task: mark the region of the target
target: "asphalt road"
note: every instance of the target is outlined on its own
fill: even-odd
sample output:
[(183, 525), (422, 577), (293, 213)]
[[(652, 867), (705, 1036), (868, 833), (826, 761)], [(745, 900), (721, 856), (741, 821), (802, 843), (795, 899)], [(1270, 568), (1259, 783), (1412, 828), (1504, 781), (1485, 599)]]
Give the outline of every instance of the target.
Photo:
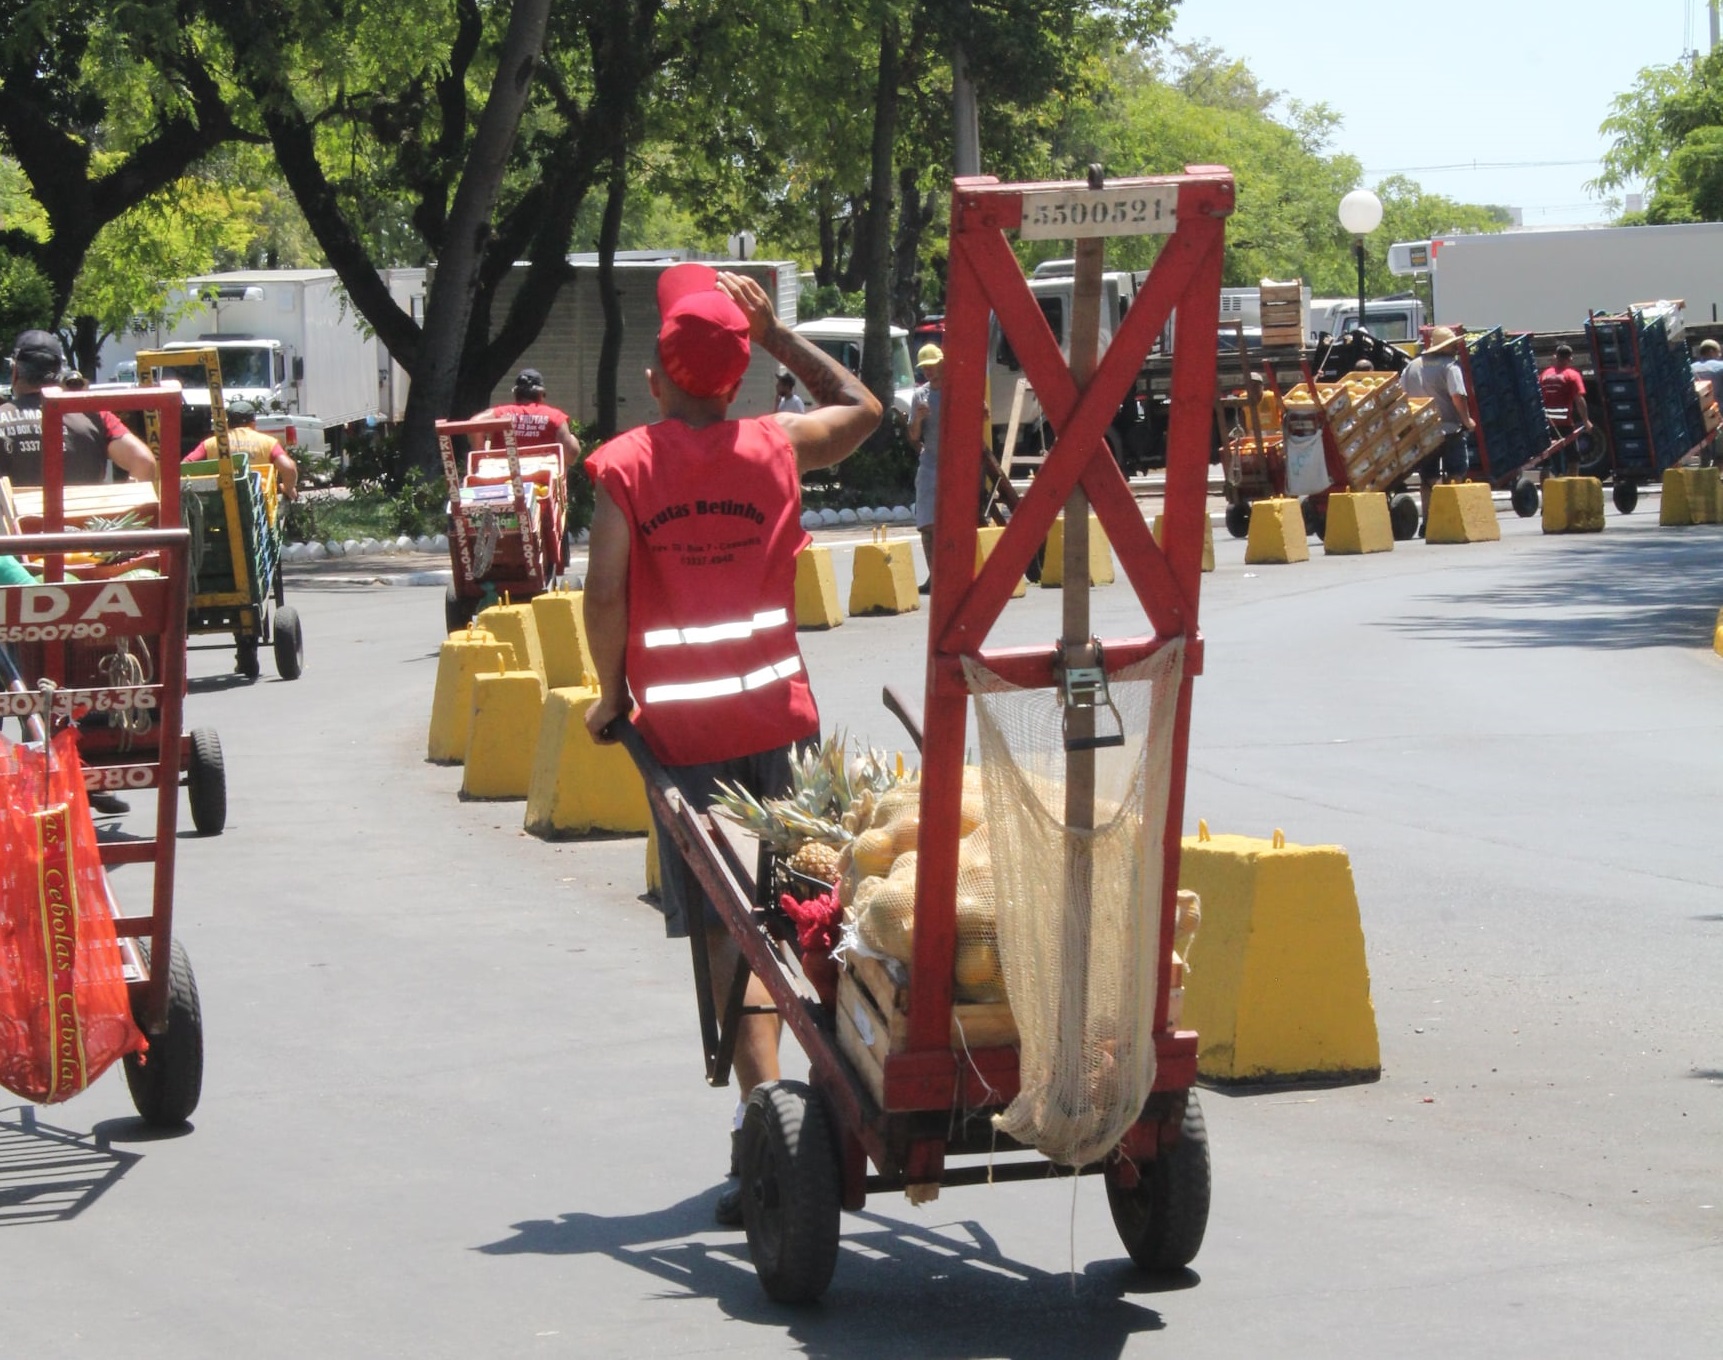
[[(1123, 1258), (1097, 1180), (954, 1190), (922, 1209), (885, 1195), (844, 1220), (845, 1252), (822, 1305), (786, 1311), (760, 1294), (741, 1235), (711, 1226), (732, 1096), (703, 1087), (686, 957), (643, 899), (641, 840), (544, 843), (520, 833), (522, 805), (460, 802), (458, 770), (423, 763), (442, 591), (294, 580), (308, 643), (304, 679), (229, 685), (225, 651), (197, 652), (190, 721), (219, 728), (229, 769), (230, 823), (221, 838), (181, 840), (176, 923), (198, 971), (208, 1039), (204, 1097), (190, 1133), (152, 1139), (135, 1120), (119, 1073), (52, 1110), (0, 1104), (0, 1356), (191, 1357), (807, 1355), (821, 1356), (1716, 1356), (1723, 1327), (1723, 1062), (1719, 837), (1723, 662), (1708, 647), (1723, 588), (1723, 529), (1657, 530), (1654, 501), (1598, 538), (1548, 539), (1508, 516), (1504, 542), (1250, 569), (1225, 534), (1203, 597), (1208, 669), (1196, 688), (1187, 825), (1346, 846), (1358, 884), (1385, 1069), (1379, 1084), (1203, 1096), (1214, 1160), (1214, 1213), (1196, 1268), (1169, 1283), (1145, 1280)], [(887, 746), (901, 741), (877, 694), (888, 678), (918, 686), (925, 624), (914, 617), (852, 621), (803, 641), (826, 719)], [(996, 641), (1045, 640), (1057, 630), (1056, 594), (1034, 590), (1007, 610)], [(1100, 634), (1134, 632), (1125, 586), (1094, 594)], [(118, 872), (122, 896), (143, 889), (141, 869)]]

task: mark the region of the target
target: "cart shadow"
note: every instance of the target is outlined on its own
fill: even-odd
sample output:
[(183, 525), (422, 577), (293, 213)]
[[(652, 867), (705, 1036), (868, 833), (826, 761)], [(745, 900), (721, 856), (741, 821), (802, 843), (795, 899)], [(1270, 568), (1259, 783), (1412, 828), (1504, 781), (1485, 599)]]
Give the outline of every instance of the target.
[(1089, 1263), (1079, 1275), (1048, 1271), (1010, 1259), (978, 1224), (968, 1219), (918, 1225), (866, 1211), (845, 1216), (837, 1270), (820, 1306), (789, 1306), (771, 1302), (758, 1283), (742, 1233), (713, 1230), (710, 1191), (655, 1212), (614, 1217), (577, 1213), (513, 1224), (513, 1236), (475, 1248), (484, 1254), (602, 1255), (651, 1275), (668, 1287), (650, 1297), (666, 1301), (708, 1298), (733, 1320), (778, 1329), (799, 1343), (807, 1356), (848, 1360), (904, 1353), (939, 1360), (1037, 1360), (1057, 1353), (1101, 1358), (1121, 1355), (1132, 1336), (1166, 1327), (1162, 1316), (1129, 1296), (1190, 1288), (1201, 1281), (1192, 1270), (1159, 1280), (1144, 1276), (1125, 1259)]
[(20, 1106), (0, 1120), (0, 1228), (41, 1223), (64, 1222), (78, 1217), (121, 1179), (142, 1158), (142, 1154), (114, 1149), (100, 1125), (87, 1136), (40, 1122), (34, 1106)]
[[(1378, 625), (1410, 636), (1446, 640), (1477, 648), (1568, 647), (1604, 650), (1630, 650), (1653, 647), (1710, 648), (1723, 591), (1708, 598), (1703, 582), (1723, 577), (1723, 535), (1671, 529), (1667, 535), (1588, 542), (1588, 551), (1563, 552), (1532, 580), (1518, 580), (1496, 589), (1425, 595), (1420, 601), (1443, 612), (1399, 617)], [(1488, 614), (1468, 613), (1468, 606), (1488, 609)]]
[(191, 694), (204, 694), (219, 693), (241, 688), (247, 688), (259, 682), (236, 673), (194, 677), (187, 681), (187, 691)]

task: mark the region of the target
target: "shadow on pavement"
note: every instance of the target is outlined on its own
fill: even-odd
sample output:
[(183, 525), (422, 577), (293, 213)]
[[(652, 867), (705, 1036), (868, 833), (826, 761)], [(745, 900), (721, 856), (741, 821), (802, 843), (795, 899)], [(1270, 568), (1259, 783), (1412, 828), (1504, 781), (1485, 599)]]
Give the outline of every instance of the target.
[(34, 1106), (20, 1106), (7, 1118), (0, 1118), (0, 1227), (72, 1220), (92, 1205), (141, 1159), (141, 1154), (114, 1150), (99, 1130), (88, 1136), (38, 1122)]
[(975, 1357), (1039, 1360), (1052, 1355), (1107, 1358), (1120, 1355), (1131, 1336), (1166, 1326), (1160, 1314), (1128, 1296), (1194, 1287), (1201, 1279), (1189, 1270), (1164, 1280), (1144, 1275), (1124, 1259), (1089, 1263), (1080, 1275), (1053, 1273), (1006, 1258), (994, 1240), (972, 1220), (915, 1225), (864, 1211), (846, 1216), (834, 1282), (818, 1305), (795, 1307), (776, 1304), (765, 1295), (753, 1271), (744, 1235), (712, 1228), (713, 1192), (708, 1192), (654, 1212), (609, 1218), (580, 1212), (514, 1224), (512, 1237), (476, 1248), (485, 1254), (604, 1255), (652, 1275), (670, 1288), (654, 1296), (661, 1299), (710, 1298), (732, 1319), (781, 1330), (810, 1356), (849, 1360), (904, 1353), (936, 1360), (971, 1360)]
[[(1568, 647), (1615, 650), (1661, 647), (1709, 648), (1723, 596), (1723, 536), (1701, 530), (1669, 529), (1658, 535), (1610, 540), (1607, 530), (1600, 541), (1587, 542), (1594, 551), (1561, 553), (1532, 579), (1519, 578), (1497, 589), (1426, 595), (1420, 601), (1443, 612), (1400, 617), (1380, 625), (1408, 635), (1445, 639), (1480, 648), (1527, 647)], [(1488, 612), (1467, 612), (1469, 606)]]

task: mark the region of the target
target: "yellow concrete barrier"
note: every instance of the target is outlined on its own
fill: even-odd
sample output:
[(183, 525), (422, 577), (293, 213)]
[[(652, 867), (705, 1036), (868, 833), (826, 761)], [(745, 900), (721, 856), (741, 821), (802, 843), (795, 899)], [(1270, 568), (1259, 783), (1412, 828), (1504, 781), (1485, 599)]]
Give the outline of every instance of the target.
[(1201, 926), (1191, 950), (1184, 982), (1183, 1025), (1199, 1032), (1199, 1072), (1205, 1079), (1225, 1083), (1347, 1078), (1369, 1081), (1380, 1076), (1380, 1053), (1358, 905), (1347, 853), (1338, 846), (1288, 846), (1278, 831), (1272, 841), (1233, 835), (1207, 838), (1205, 829), (1183, 841), (1179, 886), (1201, 896)]
[(1545, 477), (1541, 487), (1541, 516), (1542, 530), (1545, 534), (1602, 532), (1605, 526), (1604, 503), (1601, 479), (1575, 476), (1571, 477)]
[(798, 553), (795, 584), (796, 619), (798, 628), (827, 629), (841, 625), (843, 618), (829, 548), (811, 544)]
[(531, 604), (504, 604), (491, 606), (479, 612), (474, 621), (477, 626), (485, 629), (514, 648), (515, 664), (511, 669), (531, 670), (543, 681), (547, 674), (533, 610)]
[(1326, 555), (1353, 555), (1391, 551), (1395, 547), (1387, 495), (1381, 492), (1345, 493), (1329, 494), (1323, 544)]
[(1435, 544), (1460, 544), (1500, 540), (1501, 533), (1490, 486), (1484, 482), (1441, 483), (1434, 488), (1426, 525), (1425, 542)]
[[(990, 557), (1004, 531), (1004, 526), (988, 525), (979, 528), (977, 532), (977, 543), (974, 568), (978, 575), (986, 560)], [(1020, 598), (1026, 595), (1026, 583), (1023, 577), (1019, 577), (1012, 592), (1012, 598)]]
[(1659, 523), (1663, 526), (1684, 526), (1719, 523), (1719, 469), (1715, 467), (1678, 467), (1665, 470), (1663, 479)]
[(440, 648), (427, 745), (427, 760), (460, 764), (465, 759), (470, 725), (474, 677), (481, 673), (498, 673), (509, 669), (513, 660), (513, 648), (500, 642), (487, 631), (471, 628), (450, 635)]
[(596, 684), (596, 671), (586, 637), (583, 610), (583, 591), (557, 590), (543, 593), (533, 599), (531, 607), (544, 665), (544, 678), (547, 688), (552, 689)]
[[(1214, 542), (1212, 521), (1205, 513), (1204, 522), (1204, 538), (1201, 565), (1201, 572), (1210, 572), (1215, 571)], [(1161, 542), (1164, 515), (1156, 515), (1152, 521), (1151, 532), (1158, 546)]]
[(542, 679), (532, 671), (511, 671), (500, 674), (476, 676), (473, 686), (472, 714), (467, 746), (462, 796), (479, 799), (524, 799), (528, 791), (545, 695)]
[(857, 545), (854, 554), (848, 613), (852, 616), (872, 614), (898, 614), (919, 610), (920, 604), (915, 573), (912, 541), (907, 539), (891, 540), (882, 529), (876, 531), (872, 542)]
[(585, 715), (599, 697), (597, 688), (577, 687), (552, 690), (546, 698), (526, 790), (525, 830), (543, 837), (584, 834), (595, 831), (639, 833), (649, 830), (650, 818), (643, 782), (636, 766), (620, 744), (600, 745), (593, 741), (585, 725)]
[(1720, 610), (1714, 632), (1713, 646), (1716, 653), (1723, 656), (1723, 610)]
[[(1091, 587), (1113, 584), (1115, 576), (1109, 542), (1096, 516), (1089, 515), (1089, 574)], [(1064, 517), (1062, 513), (1055, 519), (1046, 541), (1040, 584), (1044, 587), (1063, 587), (1063, 553)]]
[(658, 852), (658, 835), (655, 822), (649, 818), (645, 854), (645, 891), (647, 895), (656, 898), (662, 893), (661, 868)]
[(1296, 498), (1274, 497), (1251, 501), (1251, 512), (1245, 559), (1246, 565), (1304, 562), (1310, 557), (1301, 504)]

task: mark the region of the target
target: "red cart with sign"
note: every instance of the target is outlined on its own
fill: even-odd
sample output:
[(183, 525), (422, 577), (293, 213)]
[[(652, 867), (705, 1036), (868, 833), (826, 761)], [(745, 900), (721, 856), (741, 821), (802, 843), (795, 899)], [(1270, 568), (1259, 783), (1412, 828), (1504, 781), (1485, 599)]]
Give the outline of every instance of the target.
[[(1094, 1171), (1103, 1174), (1115, 1223), (1131, 1258), (1148, 1269), (1183, 1268), (1200, 1248), (1210, 1199), (1207, 1141), (1195, 1094), (1197, 1035), (1179, 1028), (1178, 880), (1191, 688), (1203, 660), (1198, 621), (1211, 413), (1224, 223), (1235, 199), (1230, 171), (1198, 166), (1175, 178), (1005, 185), (980, 177), (954, 184), (936, 536), (939, 562), (974, 563), (990, 312), (997, 316), (1060, 437), (980, 570), (936, 573), (929, 630), (912, 959), (904, 986), (856, 963), (820, 1001), (788, 921), (756, 900), (755, 884), (731, 842), (682, 799), (632, 728), (621, 725), (655, 809), (745, 960), (721, 1016), (711, 998), (704, 932), (690, 932), (708, 1082), (726, 1085), (749, 971), (760, 978), (809, 1061), (812, 1083), (770, 1082), (751, 1095), (740, 1148), (743, 1218), (754, 1263), (765, 1289), (778, 1300), (809, 1300), (824, 1291), (837, 1259), (840, 1210), (861, 1208), (869, 1193), (900, 1189), (925, 1200), (942, 1188)], [(1131, 992), (1132, 1023), (1089, 1045), (1104, 993), (1020, 987), (1001, 887), (999, 942), (1015, 1024), (965, 1026), (954, 992), (964, 752), (972, 696), (978, 716), (1001, 695), (1050, 705), (1062, 807), (1054, 808), (1065, 882), (1079, 884), (1063, 902), (1030, 902), (1031, 912), (1100, 944), (1070, 966), (1123, 969), (1110, 982)], [(1148, 667), (1155, 672), (1151, 709), (1159, 758), (1153, 796), (1128, 848), (1135, 869), (1116, 928), (1132, 932), (1130, 951), (1100, 937), (1103, 897), (1113, 883), (1099, 848), (1119, 817), (1096, 798), (1097, 760), (1125, 754), (1122, 695)], [(1158, 546), (1105, 441), (1105, 430), (1175, 306), (1180, 328), (1173, 369), (1164, 534)], [(1065, 513), (1064, 611), (1060, 638), (1041, 647), (987, 648), (987, 636), (1061, 511)], [(1110, 1102), (1076, 1155), (1054, 1136), (1025, 1136), (1024, 1107), (1044, 1093), (1046, 1047), (1072, 1034), (1083, 1041), (1088, 1083), (1078, 1096)], [(1077, 288), (1070, 367), (1025, 282), (1005, 232), (1077, 240)], [(1106, 353), (1096, 362), (1094, 341), (1105, 236), (1160, 232), (1165, 247)], [(1088, 541), (1090, 508), (1105, 529), (1143, 613), (1142, 633), (1100, 642), (1089, 627)], [(995, 839), (993, 861), (1019, 862)]]
[[(560, 444), (517, 447), (512, 421), (502, 418), (437, 422), (436, 427), (448, 491), (449, 537), (453, 577), (445, 599), (446, 625), (451, 633), (465, 626), (479, 609), (505, 595), (521, 603), (545, 591), (565, 567), (567, 487), (567, 464)], [(460, 470), (453, 440), (460, 437), (502, 438), (502, 446), (470, 449), (464, 474)]]
[(103, 871), (130, 863), (150, 866), (149, 910), (117, 914), (114, 922), (134, 1017), (150, 1040), (148, 1054), (127, 1056), (124, 1067), (135, 1106), (146, 1122), (166, 1128), (182, 1124), (195, 1109), (201, 1092), (202, 1028), (195, 978), (173, 931), (172, 909), (180, 774), (192, 755), (190, 740), (182, 734), (190, 537), (179, 521), (177, 461), (163, 461), (157, 526), (133, 530), (65, 531), (63, 415), (128, 409), (159, 413), (166, 447), (177, 448), (180, 392), (173, 384), (124, 392), (67, 393), (51, 388), (43, 393), (43, 532), (0, 534), (0, 553), (39, 567), (42, 584), (0, 586), (0, 642), (7, 649), (4, 713), (24, 721), (26, 734), (42, 740), (53, 727), (74, 723), (88, 791), (156, 791), (152, 833), (99, 843)]

